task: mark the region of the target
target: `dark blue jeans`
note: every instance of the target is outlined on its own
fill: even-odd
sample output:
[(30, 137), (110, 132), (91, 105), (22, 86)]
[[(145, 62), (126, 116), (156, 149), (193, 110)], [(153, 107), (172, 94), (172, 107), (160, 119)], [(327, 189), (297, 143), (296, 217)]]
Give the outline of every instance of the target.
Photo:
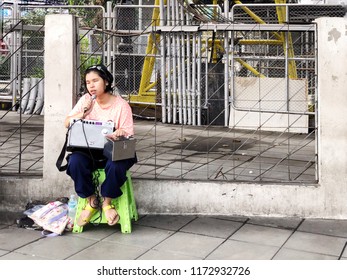
[(114, 198), (118, 197), (122, 194), (121, 187), (127, 180), (126, 173), (137, 161), (136, 157), (132, 159), (128, 159), (117, 161), (113, 161), (103, 158), (95, 156), (91, 157), (90, 154), (82, 152), (73, 152), (67, 157), (68, 164), (66, 173), (71, 177), (75, 185), (75, 190), (79, 197), (86, 198), (94, 194), (95, 194), (95, 186), (93, 185), (92, 172), (99, 168), (104, 168), (106, 177), (100, 188), (100, 193), (102, 197), (107, 197)]

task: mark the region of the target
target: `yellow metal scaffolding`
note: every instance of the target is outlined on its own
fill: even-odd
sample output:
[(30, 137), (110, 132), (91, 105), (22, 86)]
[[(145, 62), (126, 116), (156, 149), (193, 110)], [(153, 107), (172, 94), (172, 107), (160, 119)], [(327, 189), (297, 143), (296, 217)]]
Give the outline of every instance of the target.
[[(144, 62), (138, 94), (133, 94), (129, 96), (129, 102), (136, 103), (155, 104), (157, 92), (154, 88), (157, 84), (157, 81), (151, 82), (154, 67), (160, 41), (160, 35), (158, 34), (151, 33), (148, 38), (146, 51), (146, 55)], [(294, 58), (294, 51), (290, 32), (273, 32), (275, 39), (243, 39), (239, 40), (239, 44), (244, 45), (283, 45), (284, 54), (288, 56), (288, 76), (293, 79), (297, 78), (296, 62), (290, 58)], [(204, 44), (212, 50), (212, 61), (216, 62), (217, 58), (217, 51), (222, 48), (223, 42), (219, 39), (212, 40), (210, 39)], [(155, 0), (155, 7), (152, 14), (152, 27), (159, 26), (160, 22), (160, 9), (159, 11), (160, 0)], [(284, 23), (286, 19), (286, 6), (276, 6), (276, 11), (279, 24), (280, 23)], [(248, 8), (249, 7), (242, 6), (241, 8), (256, 22), (260, 24), (265, 24), (267, 23)], [(237, 61), (248, 70), (258, 77), (265, 77), (265, 76), (243, 60), (238, 58)], [(285, 4), (287, 0), (274, 0), (275, 4)], [(242, 1), (235, 0), (234, 4), (242, 4)], [(213, 4), (217, 4), (217, 0), (213, 0)], [(165, 6), (168, 0), (164, 0), (164, 4)], [(214, 13), (218, 13), (215, 9)], [(205, 51), (209, 51), (206, 48)]]

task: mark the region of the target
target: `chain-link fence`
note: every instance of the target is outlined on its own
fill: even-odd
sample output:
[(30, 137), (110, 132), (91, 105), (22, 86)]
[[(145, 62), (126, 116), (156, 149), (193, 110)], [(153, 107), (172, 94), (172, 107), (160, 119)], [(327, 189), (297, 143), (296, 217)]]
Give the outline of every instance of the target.
[[(79, 86), (85, 68), (92, 64), (102, 62), (114, 73), (116, 87), (132, 106), (136, 128), (138, 163), (132, 170), (135, 178), (218, 180), (301, 182), (313, 182), (317, 179), (316, 123), (315, 101), (316, 95), (316, 37), (313, 19), (324, 14), (339, 16), (342, 12), (341, 7), (319, 7), (303, 22), (305, 10), (293, 5), (234, 5), (228, 14), (219, 6), (206, 7), (203, 3), (192, 5), (187, 9), (185, 1), (171, 1), (165, 6), (160, 6), (157, 0), (145, 5), (117, 5), (105, 11), (100, 7), (42, 7), (43, 13), (74, 13), (80, 21), (78, 67)], [(35, 36), (22, 45), (23, 53), (21, 63), (27, 67), (26, 73), (36, 72), (31, 65), (39, 65), (42, 61), (34, 56), (35, 51), (39, 52), (40, 47), (31, 47), (40, 40), (40, 33), (36, 27)], [(222, 22), (205, 22), (198, 26), (201, 11), (207, 18), (211, 17), (209, 11), (213, 11), (214, 18), (228, 20)], [(82, 87), (77, 89), (76, 99), (85, 92)], [(261, 25), (255, 20), (260, 18), (264, 21)], [(194, 14), (188, 10), (199, 8)], [(165, 17), (161, 18), (159, 13), (164, 13)]]
[[(0, 165), (2, 174), (27, 174), (38, 175), (42, 174), (43, 144), (44, 66), (44, 21), (46, 15), (68, 13), (76, 15), (82, 30), (79, 34), (79, 39), (77, 43), (80, 48), (80, 55), (77, 59), (78, 65), (76, 71), (83, 72), (88, 65), (102, 61), (104, 46), (104, 39), (102, 34), (91, 34), (91, 28), (104, 29), (104, 9), (100, 6), (63, 6), (15, 5), (9, 6), (5, 4), (1, 6), (2, 12), (2, 42), (7, 43), (6, 55), (2, 56), (0, 67), (0, 82), (1, 86), (0, 101), (3, 110), (1, 116), (1, 160)], [(77, 89), (76, 101), (83, 89)]]

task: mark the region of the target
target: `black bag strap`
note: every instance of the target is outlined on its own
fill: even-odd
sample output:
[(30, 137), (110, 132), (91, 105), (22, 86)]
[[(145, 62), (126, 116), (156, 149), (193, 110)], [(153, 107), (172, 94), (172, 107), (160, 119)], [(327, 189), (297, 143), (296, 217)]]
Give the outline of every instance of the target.
[(56, 166), (60, 172), (67, 170), (67, 164), (63, 166), (62, 167), (62, 162), (63, 162), (66, 151), (67, 144), (68, 138), (68, 131), (66, 134), (66, 137), (64, 145), (58, 158), (56, 162)]

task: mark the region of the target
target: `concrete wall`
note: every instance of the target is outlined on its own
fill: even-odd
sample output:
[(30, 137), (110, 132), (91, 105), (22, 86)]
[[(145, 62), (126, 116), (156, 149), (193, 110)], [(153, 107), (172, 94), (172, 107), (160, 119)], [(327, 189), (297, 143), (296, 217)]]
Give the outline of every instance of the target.
[[(318, 76), (319, 122), (318, 126), (319, 152), (318, 164), (319, 168), (319, 184), (313, 185), (243, 183), (223, 182), (209, 182), (145, 180), (133, 179), (134, 189), (138, 209), (141, 214), (188, 214), (235, 215), (288, 216), (347, 219), (347, 118), (344, 114), (347, 103), (347, 70), (345, 66), (347, 59), (347, 19), (337, 18), (323, 18), (317, 20), (319, 57), (318, 58)], [(55, 166), (55, 162), (64, 141), (65, 128), (62, 123), (67, 113), (72, 108), (73, 82), (73, 51), (69, 49), (75, 47), (72, 40), (73, 20), (69, 15), (55, 15), (47, 17), (45, 30), (53, 33), (46, 37), (45, 68), (46, 79), (45, 84), (47, 101), (45, 101), (44, 177), (42, 181), (35, 180), (35, 189), (31, 182), (25, 188), (31, 189), (23, 192), (27, 200), (37, 197), (49, 195), (54, 198), (60, 195), (68, 195), (73, 187), (72, 183), (66, 175), (57, 171)], [(23, 189), (23, 181), (17, 180), (2, 180), (0, 189), (2, 193), (1, 200), (5, 197), (4, 193), (13, 193), (13, 189)]]

